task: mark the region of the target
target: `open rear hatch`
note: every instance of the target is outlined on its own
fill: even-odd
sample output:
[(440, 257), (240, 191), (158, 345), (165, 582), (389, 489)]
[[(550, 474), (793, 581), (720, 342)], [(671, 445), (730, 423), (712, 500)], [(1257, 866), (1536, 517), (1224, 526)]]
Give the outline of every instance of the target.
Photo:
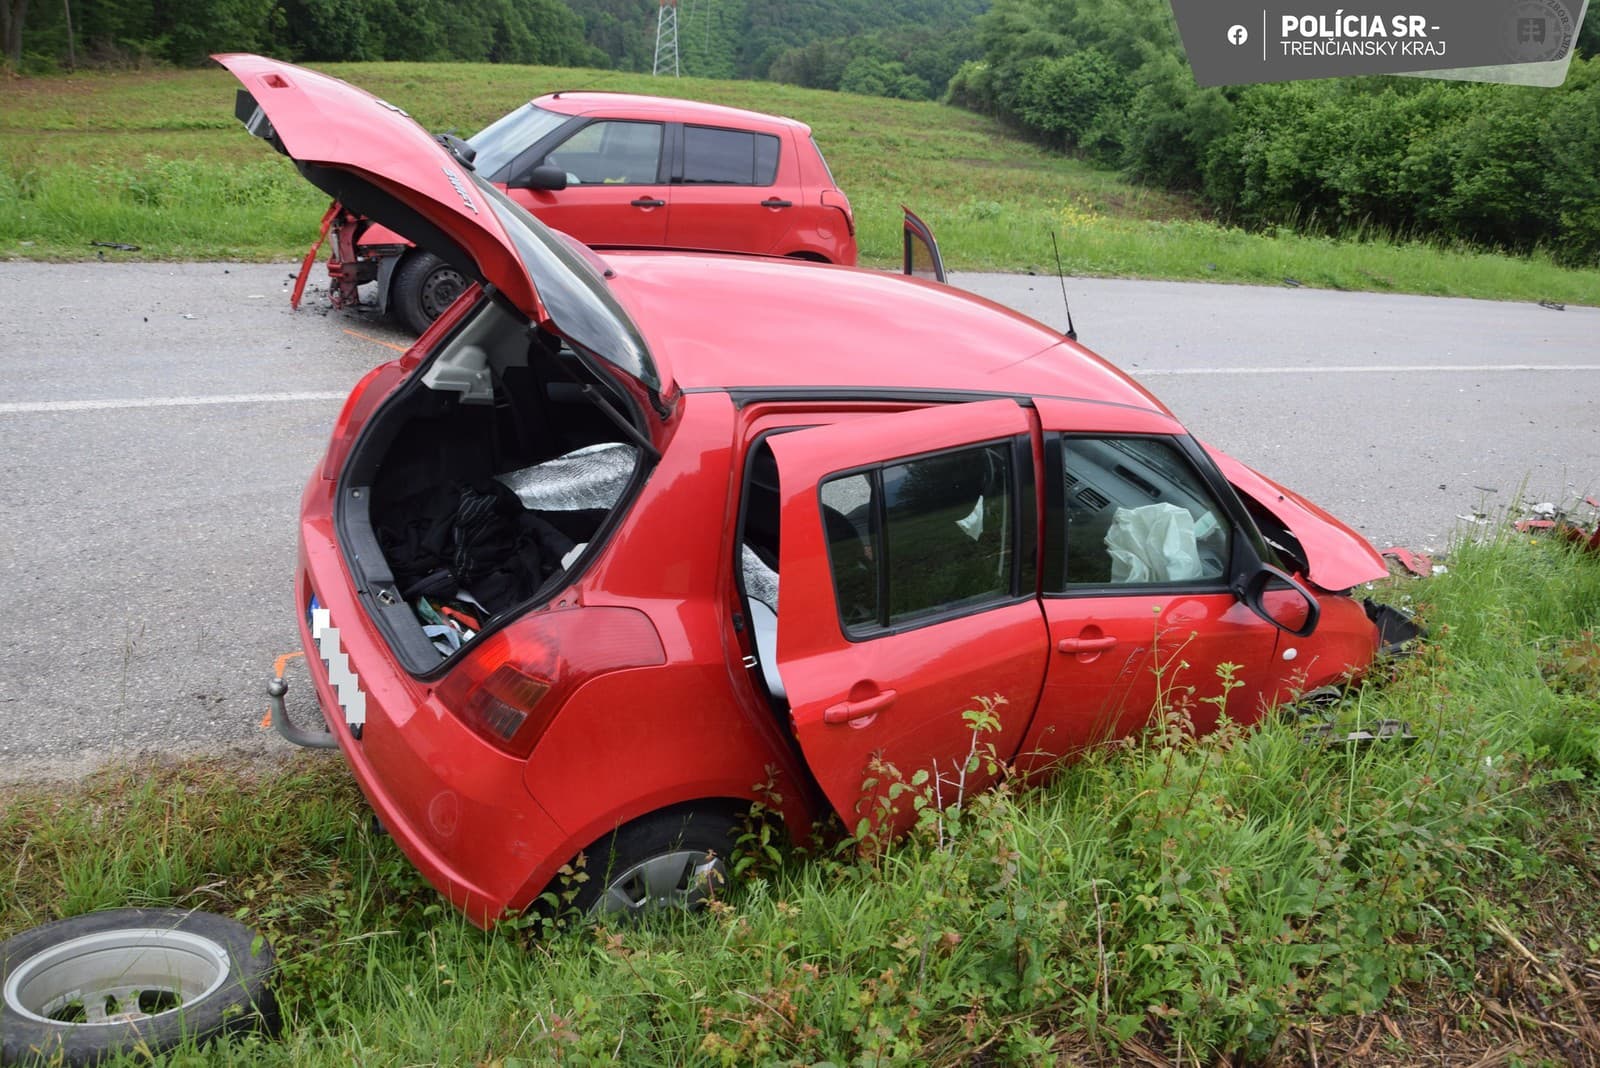
[(571, 346), (547, 331), (531, 331), (494, 301), (481, 301), (441, 347), (367, 422), (340, 474), (334, 521), (346, 568), (399, 660), (414, 674), (427, 674), (477, 637), (554, 598), (597, 555), (650, 468), (655, 453), (633, 424), (620, 416), (629, 401), (615, 381), (597, 373)]
[(356, 592), (402, 664), (416, 675), (432, 672), (466, 643), (548, 600), (596, 555), (657, 456), (652, 440), (670, 411), (671, 381), (606, 285), (607, 266), (569, 238), (549, 230), (477, 175), (446, 139), (436, 140), (399, 109), (337, 79), (255, 55), (216, 56), (242, 83), (235, 110), (249, 130), (291, 158), (306, 178), (350, 208), (387, 225), (450, 262), (483, 288), (476, 305), (430, 334), (412, 373), (353, 433), (356, 441), (338, 469), (333, 516), (344, 563)]

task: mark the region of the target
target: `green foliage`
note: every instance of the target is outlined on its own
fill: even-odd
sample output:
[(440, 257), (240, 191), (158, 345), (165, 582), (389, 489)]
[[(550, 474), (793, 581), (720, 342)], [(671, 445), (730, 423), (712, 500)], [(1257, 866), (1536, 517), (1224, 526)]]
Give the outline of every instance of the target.
[[(593, 65), (604, 62), (604, 55), (584, 42), (582, 20), (561, 0), (221, 0), (80, 0), (72, 5), (74, 51), (80, 61), (95, 65), (142, 64), (151, 60), (186, 66), (206, 64), (208, 55), (220, 51), (258, 51), (297, 60), (476, 60), (500, 63)], [(68, 54), (64, 8), (37, 4), (24, 28), (28, 48), (55, 62)]]
[[(1525, 941), (1559, 974), (1559, 942), (1537, 939), (1540, 902), (1562, 902), (1557, 929), (1576, 944), (1566, 966), (1580, 976), (1600, 932), (1586, 901), (1597, 871), (1600, 712), (1592, 701), (1600, 663), (1600, 559), (1557, 541), (1507, 536), (1454, 549), (1449, 573), (1387, 591), (1412, 603), (1434, 634), (1422, 653), (1327, 711), (1340, 732), (1378, 718), (1405, 718), (1420, 738), (1411, 748), (1310, 746), (1290, 721), (1246, 729), (1224, 716), (1213, 734), (1196, 737), (1190, 715), (1228, 709), (1239, 669), (1165, 688), (1171, 702), (1141, 739), (1088, 752), (1040, 789), (1011, 778), (983, 794), (963, 789), (960, 776), (999, 771), (989, 740), (1008, 710), (978, 698), (965, 713), (973, 744), (959, 768), (871, 768), (867, 793), (913, 814), (911, 834), (893, 841), (864, 834), (801, 852), (769, 822), (776, 786), (743, 830), (732, 891), (701, 917), (664, 917), (637, 927), (512, 921), (487, 934), (471, 928), (429, 891), (390, 840), (369, 831), (369, 814), (337, 756), (299, 754), (281, 766), (144, 765), (108, 771), (81, 785), (0, 790), (0, 936), (83, 909), (133, 904), (195, 906), (238, 916), (274, 943), (287, 1028), (281, 1040), (178, 1053), (172, 1063), (711, 1064), (1112, 1064), (1140, 1060), (1258, 1063), (1293, 1057), (1293, 1035), (1316, 1031), (1325, 1063), (1340, 1061), (1334, 1038), (1376, 1026), (1353, 1015), (1458, 1019), (1474, 998), (1509, 997), (1543, 1029), (1471, 1017), (1487, 1045), (1562, 1064), (1561, 1034), (1578, 1027), (1556, 984), (1516, 986), (1492, 939)], [(1418, 1064), (1430, 1054), (1397, 1040), (1385, 1059)]]
[(1165, 4), (1149, 0), (998, 0), (979, 23), (983, 63), (965, 66), (950, 83), (950, 101), (1004, 117), (1045, 138), (1094, 159), (1126, 167), (1131, 176), (1173, 188), (1198, 190), (1218, 216), (1255, 228), (1287, 225), (1318, 232), (1376, 232), (1465, 242), (1522, 254), (1545, 248), (1561, 263), (1600, 264), (1596, 177), (1600, 170), (1600, 59), (1575, 60), (1565, 86), (1557, 90), (1397, 78), (1343, 79), (1203, 90), (1194, 85)]
[(1016, 94), (1016, 114), (1032, 128), (1059, 137), (1064, 147), (1075, 148), (1093, 158), (1115, 162), (1124, 152), (1124, 115), (1133, 91), (1127, 76), (1108, 55), (1092, 47), (1060, 57), (1034, 59), (1024, 70)]

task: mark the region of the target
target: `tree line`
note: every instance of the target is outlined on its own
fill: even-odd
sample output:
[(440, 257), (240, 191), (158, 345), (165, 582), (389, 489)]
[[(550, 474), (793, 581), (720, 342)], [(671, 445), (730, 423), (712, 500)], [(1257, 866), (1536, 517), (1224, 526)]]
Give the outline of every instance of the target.
[[(988, 0), (787, 0), (783, 4), (744, 0), (679, 0), (677, 16), (679, 53), (683, 73), (703, 77), (770, 79), (800, 86), (915, 99), (939, 99), (960, 64), (980, 54), (970, 29), (974, 19), (988, 7)], [(587, 42), (604, 52), (617, 69), (648, 71), (652, 70), (659, 0), (568, 0), (584, 22)]]
[(948, 101), (1000, 117), (1058, 147), (1122, 169), (1137, 179), (1198, 194), (1220, 218), (1251, 227), (1289, 226), (1308, 231), (1346, 234), (1373, 231), (1526, 253), (1543, 249), (1561, 263), (1600, 264), (1600, 58), (1600, 19), (1588, 19), (1564, 87), (1552, 89), (1401, 77), (1374, 77), (1204, 89), (1197, 87), (1183, 54), (1167, 0), (997, 0), (977, 24), (982, 56), (962, 66), (950, 83)]
[(606, 55), (586, 42), (583, 22), (563, 0), (31, 0), (0, 0), (5, 54), (14, 66), (48, 70), (63, 64), (113, 66), (155, 62), (183, 66), (200, 65), (215, 51), (250, 51), (309, 61), (372, 60), (461, 60), (554, 65), (607, 65)]

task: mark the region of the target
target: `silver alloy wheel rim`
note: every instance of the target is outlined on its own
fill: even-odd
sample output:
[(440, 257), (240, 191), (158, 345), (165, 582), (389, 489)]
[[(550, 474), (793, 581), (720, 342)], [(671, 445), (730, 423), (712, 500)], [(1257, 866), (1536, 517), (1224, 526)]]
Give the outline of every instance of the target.
[(679, 850), (654, 856), (626, 870), (611, 882), (594, 908), (595, 915), (636, 915), (669, 909), (693, 909), (705, 904), (726, 882), (726, 868), (722, 859), (705, 850)]
[(441, 267), (429, 273), (423, 282), (420, 294), (420, 303), (423, 311), (429, 320), (438, 318), (454, 301), (465, 287), (465, 278), (457, 271), (448, 267)]
[[(216, 992), (228, 979), (231, 969), (228, 952), (216, 942), (188, 932), (155, 928), (127, 928), (77, 937), (45, 949), (27, 958), (7, 977), (3, 993), (7, 1008), (31, 1020), (52, 1025), (112, 1025), (141, 1021), (180, 1010)], [(81, 1007), (82, 1019), (75, 1019), (75, 1007)]]

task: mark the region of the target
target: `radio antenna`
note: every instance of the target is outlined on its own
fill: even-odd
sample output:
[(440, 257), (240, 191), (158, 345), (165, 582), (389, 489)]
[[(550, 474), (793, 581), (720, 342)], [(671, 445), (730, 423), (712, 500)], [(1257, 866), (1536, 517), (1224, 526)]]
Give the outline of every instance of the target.
[(1070, 340), (1077, 341), (1077, 335), (1071, 315), (1070, 308), (1056, 233), (1053, 228), (1051, 232), (1052, 244), (1065, 308), (1068, 321), (1068, 327), (1065, 333), (1065, 337)]

